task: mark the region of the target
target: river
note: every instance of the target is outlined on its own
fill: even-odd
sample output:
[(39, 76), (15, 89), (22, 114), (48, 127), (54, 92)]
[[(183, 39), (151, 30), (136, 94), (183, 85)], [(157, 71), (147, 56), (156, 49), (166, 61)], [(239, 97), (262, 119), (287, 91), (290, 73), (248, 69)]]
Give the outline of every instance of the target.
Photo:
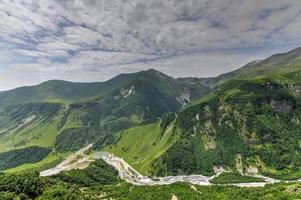
[[(131, 184), (143, 186), (148, 185), (165, 185), (172, 184), (178, 182), (186, 182), (197, 185), (204, 185), (206, 186), (213, 185), (210, 181), (224, 171), (220, 170), (216, 175), (212, 176), (194, 175), (172, 176), (160, 177), (154, 178), (150, 178), (142, 175), (130, 166), (125, 160), (114, 155), (108, 152), (101, 151), (92, 153), (91, 155), (87, 155), (88, 150), (94, 145), (89, 143), (89, 145), (70, 155), (61, 163), (55, 167), (41, 172), (39, 176), (49, 176), (57, 174), (63, 171), (74, 169), (83, 169), (89, 166), (89, 164), (97, 159), (102, 159), (108, 164), (113, 167), (118, 171), (120, 178)], [(272, 184), (281, 181), (275, 179), (258, 175), (255, 177), (260, 177), (264, 179), (264, 182), (240, 183), (227, 184), (230, 185), (234, 185), (240, 187), (262, 187), (268, 184)]]

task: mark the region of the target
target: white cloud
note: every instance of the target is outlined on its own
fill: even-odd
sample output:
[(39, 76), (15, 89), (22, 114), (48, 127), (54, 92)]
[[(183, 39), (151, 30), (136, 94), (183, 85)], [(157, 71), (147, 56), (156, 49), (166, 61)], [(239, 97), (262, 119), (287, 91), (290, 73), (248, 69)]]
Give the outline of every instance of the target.
[[(0, 66), (6, 65), (7, 71), (10, 67), (15, 73), (27, 71), (32, 74), (38, 73), (45, 78), (51, 72), (63, 78), (68, 77), (68, 73), (80, 72), (83, 74), (88, 73), (87, 77), (82, 76), (79, 80), (86, 80), (90, 77), (101, 77), (105, 74), (108, 78), (120, 71), (126, 70), (131, 71), (157, 66), (165, 72), (178, 76), (181, 74), (202, 76), (204, 70), (208, 76), (231, 70), (259, 55), (263, 50), (273, 53), (272, 49), (277, 45), (284, 49), (291, 44), (298, 45), (301, 41), (301, 2), (294, 0), (172, 0), (165, 1), (157, 0), (57, 0), (0, 0), (0, 42), (4, 43), (2, 51), (10, 52), (8, 61), (3, 61)], [(243, 53), (234, 56), (229, 52), (239, 48)], [(256, 49), (261, 51), (255, 54), (247, 49)]]
[(30, 57), (34, 57), (39, 58), (39, 57), (43, 57), (47, 56), (46, 57), (51, 56), (48, 54), (40, 51), (36, 51), (30, 50), (32, 51), (21, 49), (18, 49), (14, 50), (14, 52), (21, 55)]

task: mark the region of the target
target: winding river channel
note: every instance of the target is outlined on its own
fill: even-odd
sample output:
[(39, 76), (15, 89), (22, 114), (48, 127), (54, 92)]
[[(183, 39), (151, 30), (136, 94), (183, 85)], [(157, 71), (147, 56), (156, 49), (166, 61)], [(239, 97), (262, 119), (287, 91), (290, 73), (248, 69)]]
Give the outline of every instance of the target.
[[(178, 182), (186, 182), (197, 185), (204, 185), (206, 186), (213, 185), (210, 181), (224, 171), (220, 170), (216, 175), (212, 176), (195, 175), (173, 176), (161, 177), (155, 178), (151, 178), (143, 176), (129, 165), (124, 159), (117, 157), (112, 154), (108, 152), (104, 152), (100, 151), (99, 152), (95, 152), (89, 155), (87, 153), (93, 144), (91, 144), (68, 156), (62, 163), (61, 163), (55, 167), (41, 172), (39, 176), (49, 176), (57, 174), (63, 171), (74, 169), (83, 169), (90, 165), (89, 164), (97, 159), (102, 159), (108, 164), (115, 168), (118, 172), (120, 177), (127, 182), (136, 185), (144, 186), (149, 185), (165, 185), (172, 184)], [(262, 187), (267, 184), (272, 184), (281, 181), (271, 178), (258, 175), (255, 177), (260, 177), (264, 179), (264, 182), (233, 183), (228, 185), (233, 185), (241, 187)], [(301, 182), (299, 180), (294, 182)]]

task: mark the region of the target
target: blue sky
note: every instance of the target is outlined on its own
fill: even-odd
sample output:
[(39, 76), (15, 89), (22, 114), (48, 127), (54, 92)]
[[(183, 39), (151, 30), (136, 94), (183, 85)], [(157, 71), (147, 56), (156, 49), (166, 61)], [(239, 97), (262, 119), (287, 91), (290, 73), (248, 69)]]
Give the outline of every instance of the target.
[(175, 77), (186, 76), (202, 77), (215, 76), (238, 68), (250, 61), (264, 58), (271, 54), (288, 51), (301, 45), (301, 1), (294, 0), (163, 0), (28, 0), (0, 0), (0, 90), (5, 90), (20, 86), (36, 84), (51, 79), (61, 79), (73, 81), (101, 81), (106, 80), (120, 73), (127, 73), (154, 68)]

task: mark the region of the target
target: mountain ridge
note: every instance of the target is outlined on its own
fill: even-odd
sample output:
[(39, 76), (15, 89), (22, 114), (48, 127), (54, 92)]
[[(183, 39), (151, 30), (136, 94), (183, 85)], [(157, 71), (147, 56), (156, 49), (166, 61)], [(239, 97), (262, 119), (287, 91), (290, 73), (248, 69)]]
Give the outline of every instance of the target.
[[(170, 175), (200, 173), (212, 175), (214, 167), (221, 165), (230, 170), (240, 170), (247, 173), (251, 168), (260, 173), (267, 173), (276, 176), (297, 177), (300, 173), (301, 163), (296, 162), (300, 155), (296, 143), (286, 139), (280, 132), (285, 132), (297, 141), (301, 138), (297, 131), (300, 124), (301, 65), (299, 48), (284, 54), (272, 56), (262, 61), (253, 62), (238, 70), (212, 79), (186, 78), (173, 78), (155, 70), (150, 70), (129, 74), (122, 74), (92, 89), (81, 94), (77, 94), (74, 90), (63, 87), (57, 88), (52, 85), (70, 83), (53, 81), (44, 83), (43, 89), (47, 88), (37, 101), (30, 101), (35, 97), (34, 92), (30, 94), (28, 99), (22, 97), (23, 92), (17, 100), (26, 101), (22, 104), (8, 101), (11, 105), (2, 107), (4, 111), (0, 113), (0, 138), (3, 142), (0, 146), (0, 152), (24, 148), (35, 145), (51, 149), (55, 152), (66, 152), (75, 151), (88, 144), (95, 143), (95, 149), (102, 149), (112, 145), (114, 151), (123, 155), (140, 169), (139, 162), (147, 167), (145, 173), (156, 175)], [(138, 133), (129, 129), (135, 127), (142, 134), (147, 125), (157, 123), (155, 132), (147, 131), (146, 136), (151, 138), (154, 133), (157, 139), (151, 140), (153, 144), (143, 142), (144, 137), (138, 137), (143, 148), (124, 146), (130, 144), (127, 139)], [(285, 152), (276, 157), (274, 152), (278, 152), (282, 143), (286, 146), (291, 146), (291, 149), (281, 149)], [(174, 120), (174, 114), (168, 113), (177, 113), (173, 128), (166, 134), (165, 130)], [(137, 151), (137, 155), (127, 154), (127, 148), (133, 152)], [(0, 102), (4, 102), (5, 93), (0, 94)], [(58, 99), (53, 98), (59, 96), (64, 91), (63, 99)], [(144, 152), (151, 152), (154, 157), (150, 158)], [(274, 158), (275, 161), (267, 160), (268, 157)], [(77, 90), (85, 88), (82, 84)], [(47, 93), (52, 88), (53, 94)], [(122, 137), (125, 133), (129, 137)], [(75, 99), (80, 96), (84, 99)]]

